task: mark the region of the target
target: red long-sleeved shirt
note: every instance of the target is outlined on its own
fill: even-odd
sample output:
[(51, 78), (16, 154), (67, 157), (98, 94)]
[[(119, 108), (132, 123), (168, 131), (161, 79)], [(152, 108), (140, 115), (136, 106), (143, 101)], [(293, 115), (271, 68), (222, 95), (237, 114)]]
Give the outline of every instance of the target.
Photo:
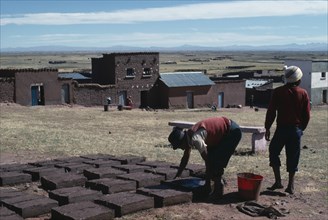
[(307, 91), (297, 86), (290, 86), (289, 84), (276, 88), (273, 92), (266, 115), (265, 126), (266, 129), (270, 129), (277, 115), (277, 126), (283, 126), (294, 125), (299, 127), (300, 129), (305, 130), (307, 126), (310, 119), (310, 103)]

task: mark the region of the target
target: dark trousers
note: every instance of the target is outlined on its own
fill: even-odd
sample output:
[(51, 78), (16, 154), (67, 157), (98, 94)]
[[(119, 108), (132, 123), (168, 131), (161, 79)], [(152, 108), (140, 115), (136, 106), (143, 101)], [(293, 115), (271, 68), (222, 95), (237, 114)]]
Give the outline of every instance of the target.
[(219, 145), (215, 146), (208, 146), (208, 161), (209, 167), (213, 176), (213, 177), (218, 176), (222, 176), (224, 171), (230, 159), (241, 139), (242, 135), (242, 133), (238, 124), (232, 121), (231, 120), (231, 124), (229, 133), (224, 136)]
[(280, 157), (279, 157), (283, 147), (285, 146), (286, 158), (286, 162), (287, 172), (294, 172), (298, 171), (298, 165), (300, 156), (301, 136), (303, 135), (303, 131), (299, 128), (295, 126), (278, 126), (275, 132), (271, 142), (269, 146), (269, 154), (270, 166), (274, 167), (280, 167), (281, 165)]

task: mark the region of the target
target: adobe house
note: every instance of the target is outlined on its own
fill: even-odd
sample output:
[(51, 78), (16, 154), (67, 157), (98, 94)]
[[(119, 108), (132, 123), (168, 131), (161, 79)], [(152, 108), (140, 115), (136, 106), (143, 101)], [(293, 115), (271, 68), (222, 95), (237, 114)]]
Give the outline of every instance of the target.
[(155, 82), (159, 76), (159, 52), (135, 52), (133, 53), (117, 53), (103, 54), (103, 57), (99, 58), (92, 58), (92, 74), (93, 82), (102, 86), (107, 85), (107, 86), (112, 85), (117, 89), (116, 94), (112, 94), (113, 97), (110, 97), (114, 103), (121, 105), (126, 105), (126, 100), (128, 96), (131, 96), (134, 103), (134, 107), (145, 107), (150, 105), (149, 100), (149, 90), (153, 87)]
[(42, 105), (50, 105), (70, 103), (72, 102), (72, 89), (71, 85), (72, 81), (71, 79), (63, 79), (58, 77), (58, 69), (10, 69), (8, 70), (0, 70), (0, 74), (2, 82), (0, 85), (1, 93), (6, 95), (2, 96), (0, 101), (14, 102), (18, 104), (29, 106)]
[(160, 76), (153, 89), (151, 90), (153, 107), (164, 108), (193, 108), (210, 107), (214, 105), (220, 108), (228, 104), (233, 105), (245, 105), (245, 97), (244, 80), (234, 81), (220, 81), (214, 82), (201, 72), (175, 72), (171, 73), (160, 73)]

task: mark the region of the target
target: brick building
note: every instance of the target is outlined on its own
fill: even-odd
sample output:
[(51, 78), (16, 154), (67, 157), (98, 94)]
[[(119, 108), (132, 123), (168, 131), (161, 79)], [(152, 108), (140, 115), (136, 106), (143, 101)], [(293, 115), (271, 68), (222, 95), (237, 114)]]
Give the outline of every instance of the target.
[(0, 70), (0, 75), (1, 81), (0, 85), (1, 95), (0, 102), (14, 102), (18, 104), (25, 105), (49, 105), (71, 103), (72, 101), (72, 86), (71, 88), (72, 80), (70, 79), (62, 79), (58, 77), (58, 69), (10, 69), (6, 70)]
[(136, 52), (134, 53), (117, 53), (103, 54), (103, 57), (99, 58), (92, 58), (92, 73), (93, 83), (101, 85), (115, 85), (116, 90), (116, 94), (112, 94), (111, 100), (116, 103), (122, 105), (126, 105), (126, 101), (127, 97), (131, 96), (135, 107), (145, 107), (150, 105), (149, 101), (149, 91), (153, 86), (159, 75), (159, 52)]

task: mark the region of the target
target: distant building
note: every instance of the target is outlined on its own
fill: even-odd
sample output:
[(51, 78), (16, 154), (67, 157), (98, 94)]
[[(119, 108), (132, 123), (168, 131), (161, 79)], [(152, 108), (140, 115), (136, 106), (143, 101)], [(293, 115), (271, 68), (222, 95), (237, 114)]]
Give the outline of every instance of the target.
[(1, 81), (0, 85), (1, 95), (0, 102), (14, 102), (23, 105), (28, 105), (32, 106), (39, 105), (46, 105), (67, 104), (72, 103), (72, 79), (67, 79), (58, 77), (58, 69), (18, 69), (20, 70), (12, 69), (0, 69), (0, 77)]
[(149, 91), (153, 86), (159, 75), (159, 52), (135, 52), (133, 53), (117, 53), (103, 54), (103, 57), (99, 58), (92, 58), (92, 73), (93, 83), (104, 85), (114, 85), (117, 91), (118, 97), (112, 97), (113, 101), (121, 105), (126, 105), (126, 100), (128, 96), (131, 96), (135, 106), (140, 107), (145, 107), (149, 106)]
[(223, 108), (229, 106), (245, 106), (245, 80), (233, 80), (217, 78), (211, 79), (202, 72), (172, 72), (170, 73), (161, 73), (154, 89), (157, 89), (157, 92), (151, 92), (159, 95), (156, 97), (160, 97), (158, 105), (162, 108), (194, 108), (211, 107), (214, 105), (218, 108)]
[(327, 104), (328, 78), (327, 73), (328, 75), (328, 60), (321, 61), (303, 60), (286, 60), (284, 65), (290, 66), (294, 65), (300, 67), (303, 73), (302, 80), (300, 86), (305, 89), (306, 89), (311, 101), (313, 105)]

